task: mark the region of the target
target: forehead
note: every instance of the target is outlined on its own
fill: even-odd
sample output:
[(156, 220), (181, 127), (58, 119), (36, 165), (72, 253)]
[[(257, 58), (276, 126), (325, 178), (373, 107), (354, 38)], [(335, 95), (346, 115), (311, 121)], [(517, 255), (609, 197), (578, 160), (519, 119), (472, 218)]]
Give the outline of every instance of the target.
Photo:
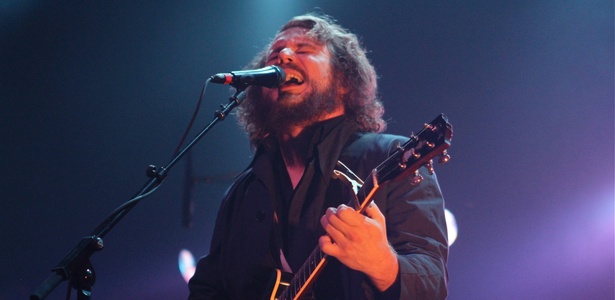
[(288, 29), (277, 34), (271, 44), (270, 49), (274, 49), (282, 45), (295, 43), (299, 44), (305, 44), (305, 43), (322, 45), (322, 44), (313, 37), (308, 34), (310, 30), (306, 28), (298, 27), (293, 27)]

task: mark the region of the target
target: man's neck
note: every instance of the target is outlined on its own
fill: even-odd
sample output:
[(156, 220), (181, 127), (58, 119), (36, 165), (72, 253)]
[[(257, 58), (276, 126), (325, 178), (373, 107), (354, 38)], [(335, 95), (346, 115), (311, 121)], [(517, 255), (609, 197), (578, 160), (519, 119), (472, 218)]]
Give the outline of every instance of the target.
[(335, 111), (321, 117), (320, 120), (314, 122), (308, 125), (300, 125), (292, 126), (277, 135), (279, 147), (294, 188), (296, 187), (302, 176), (304, 171), (310, 144), (317, 126), (314, 126), (318, 123), (344, 114), (344, 110), (342, 106)]
[[(313, 129), (309, 128), (292, 128), (288, 133), (280, 134), (278, 137), (280, 151), (284, 160), (287, 169), (290, 174), (292, 169), (296, 173), (302, 174), (305, 167), (309, 146), (313, 133)], [(293, 186), (296, 186), (294, 179), (293, 181)]]

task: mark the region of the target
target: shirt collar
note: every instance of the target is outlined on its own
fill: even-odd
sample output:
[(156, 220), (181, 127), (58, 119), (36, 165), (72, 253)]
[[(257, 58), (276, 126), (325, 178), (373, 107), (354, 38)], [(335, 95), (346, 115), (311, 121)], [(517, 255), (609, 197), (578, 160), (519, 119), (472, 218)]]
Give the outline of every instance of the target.
[[(347, 141), (351, 134), (358, 131), (358, 127), (354, 121), (346, 116), (342, 115), (316, 123), (314, 132), (309, 148), (306, 161), (310, 161), (317, 157), (319, 164), (319, 170), (325, 178), (328, 178), (335, 167), (338, 158)], [(262, 157), (268, 157), (267, 161), (279, 152), (278, 142), (274, 135), (271, 135), (258, 145), (255, 155), (249, 167), (256, 168), (255, 163)]]

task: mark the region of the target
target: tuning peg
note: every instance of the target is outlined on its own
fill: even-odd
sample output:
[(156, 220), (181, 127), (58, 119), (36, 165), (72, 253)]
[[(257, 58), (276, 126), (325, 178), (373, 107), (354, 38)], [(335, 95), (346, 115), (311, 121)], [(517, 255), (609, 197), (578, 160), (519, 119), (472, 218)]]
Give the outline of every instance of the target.
[(423, 178), (423, 176), (419, 174), (419, 172), (420, 171), (416, 170), (412, 179), (411, 178), (411, 183), (410, 183), (412, 186), (416, 186), (422, 182)]
[(424, 124), (424, 128), (432, 131), (436, 131), (434, 130), (436, 129), (434, 125), (426, 123)]
[(430, 160), (429, 162), (425, 164), (425, 166), (428, 170), (429, 174), (432, 175), (435, 173), (433, 165), (433, 160)]
[(444, 164), (450, 161), (451, 157), (450, 156), (445, 149), (442, 154), (440, 156), (438, 160), (439, 164)]

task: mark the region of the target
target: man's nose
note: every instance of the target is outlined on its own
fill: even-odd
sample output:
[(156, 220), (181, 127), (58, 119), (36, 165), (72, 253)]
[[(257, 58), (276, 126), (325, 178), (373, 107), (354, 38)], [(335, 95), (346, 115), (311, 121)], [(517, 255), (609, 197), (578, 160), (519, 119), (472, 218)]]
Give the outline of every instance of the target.
[(282, 64), (292, 62), (295, 54), (293, 50), (289, 48), (285, 48), (281, 50), (278, 55), (279, 60), (279, 64)]

